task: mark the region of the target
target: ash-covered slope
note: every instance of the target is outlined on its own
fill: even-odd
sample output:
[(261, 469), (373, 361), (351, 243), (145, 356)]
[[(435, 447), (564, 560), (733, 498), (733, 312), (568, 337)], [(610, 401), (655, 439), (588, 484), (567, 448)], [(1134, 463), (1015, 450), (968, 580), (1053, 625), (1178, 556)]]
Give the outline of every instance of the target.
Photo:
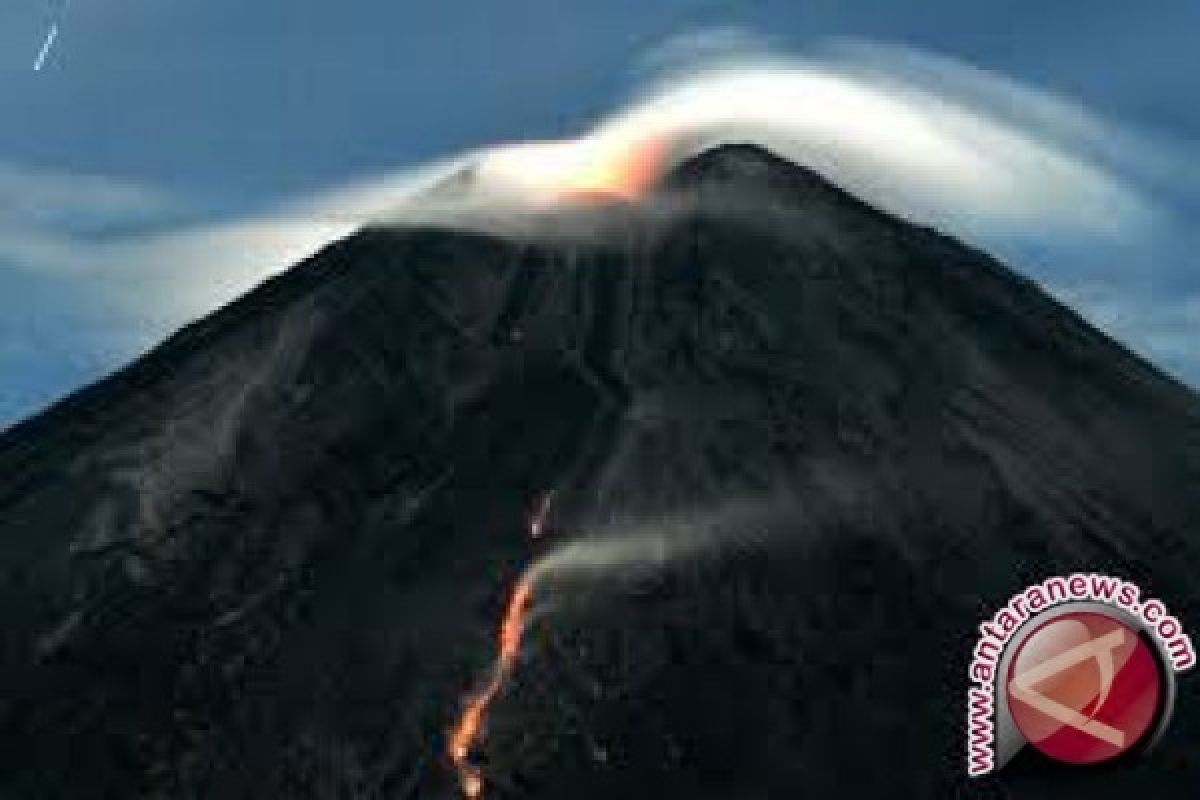
[[(530, 560), (574, 565), (540, 585), (515, 665), (487, 713), (487, 734), (472, 754), (491, 797), (715, 798), (980, 795), (1061, 796), (1064, 774), (1025, 757), (993, 782), (962, 778), (965, 666), (978, 621), (1024, 584), (1079, 567), (1120, 573), (1155, 591), (1186, 621), (1199, 621), (1200, 403), (1193, 393), (1155, 371), (987, 256), (869, 208), (801, 168), (746, 145), (708, 151), (679, 167), (644, 205), (622, 211), (609, 238), (527, 240), (433, 229), (369, 230), (338, 243), (179, 334), (132, 366), (2, 435), (0, 449), (0, 797), (450, 797), (458, 790), (445, 741), (466, 696), (490, 667), (506, 595)], [(1118, 769), (1070, 773), (1069, 790), (1185, 797), (1199, 783), (1200, 710), (1192, 683), (1184, 679), (1175, 724), (1152, 757)], [(541, 536), (529, 540), (530, 516), (546, 510)]]

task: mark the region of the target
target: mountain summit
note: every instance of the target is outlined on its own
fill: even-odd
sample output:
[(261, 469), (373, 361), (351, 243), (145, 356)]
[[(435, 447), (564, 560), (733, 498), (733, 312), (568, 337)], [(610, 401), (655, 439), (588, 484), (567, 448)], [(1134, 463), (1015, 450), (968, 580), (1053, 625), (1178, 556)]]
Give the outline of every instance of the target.
[[(985, 254), (872, 209), (806, 170), (750, 145), (726, 145), (685, 161), (605, 239), (547, 240), (432, 228), (370, 228), (335, 244), (169, 339), (127, 368), (0, 435), (0, 797), (453, 797), (467, 768), (491, 798), (948, 796), (963, 789), (966, 667), (978, 623), (1026, 584), (1080, 568), (1121, 574), (1166, 597), (1184, 621), (1199, 620), (1200, 400)], [(1062, 773), (1029, 759), (969, 789), (984, 796), (1061, 797), (1063, 791), (1174, 797), (1200, 780), (1197, 691), (1183, 681), (1178, 717), (1158, 750), (1121, 770)], [(487, 705), (460, 759), (450, 741), (481, 695)]]

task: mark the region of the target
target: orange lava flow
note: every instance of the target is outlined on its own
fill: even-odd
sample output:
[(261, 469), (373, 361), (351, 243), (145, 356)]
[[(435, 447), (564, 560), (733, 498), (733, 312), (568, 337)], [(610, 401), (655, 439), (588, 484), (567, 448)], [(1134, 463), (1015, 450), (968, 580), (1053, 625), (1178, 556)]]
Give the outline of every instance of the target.
[(481, 769), (470, 761), (473, 746), (481, 737), (487, 710), (498, 693), (512, 668), (519, 652), (526, 613), (533, 587), (527, 577), (522, 576), (514, 588), (506, 606), (498, 635), (498, 653), (489, 678), (480, 690), (471, 696), (450, 733), (449, 742), (449, 754), (458, 774), (461, 789), (465, 798), (478, 798), (482, 793), (484, 784)]

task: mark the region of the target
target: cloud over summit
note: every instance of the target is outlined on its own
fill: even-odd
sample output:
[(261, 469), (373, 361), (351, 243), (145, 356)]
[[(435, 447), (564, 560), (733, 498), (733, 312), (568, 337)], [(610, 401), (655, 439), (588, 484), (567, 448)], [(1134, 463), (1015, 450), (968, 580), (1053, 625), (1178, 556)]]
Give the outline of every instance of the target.
[[(906, 48), (862, 42), (839, 42), (804, 55), (783, 54), (746, 33), (718, 30), (672, 40), (648, 57), (649, 76), (640, 92), (578, 136), (538, 145), (483, 147), (426, 165), (370, 176), (238, 219), (188, 218), (187, 204), (161, 191), (115, 180), (0, 166), (0, 287), (17, 292), (34, 283), (62, 306), (51, 317), (69, 320), (72, 302), (91, 304), (75, 310), (96, 325), (105, 318), (132, 357), (171, 329), (228, 301), (268, 276), (368, 222), (384, 220), (484, 227), (559, 194), (549, 189), (641, 190), (648, 179), (647, 143), (665, 143), (661, 165), (722, 141), (756, 141), (822, 174), (876, 206), (991, 249), (1025, 270), (1031, 242), (1044, 265), (1070, 277), (1057, 283), (1108, 287), (1106, 291), (1067, 293), (1087, 313), (1089, 298), (1105, 297), (1097, 323), (1114, 318), (1110, 307), (1126, 265), (1114, 266), (1112, 253), (1148, 252), (1190, 235), (1160, 207), (1156, 186), (1188, 184), (1200, 198), (1200, 180), (1185, 153), (1103, 120), (1067, 100), (947, 58)], [(1197, 324), (1192, 313), (1169, 314), (1175, 332), (1121, 327), (1131, 344), (1154, 356), (1162, 342), (1170, 342), (1170, 364), (1200, 376), (1200, 355), (1180, 354), (1178, 345)], [(471, 165), (477, 178), (469, 191), (434, 199), (427, 190)], [(2, 334), (16, 342), (44, 326), (29, 309), (11, 315)], [(27, 355), (0, 360), (5, 375), (30, 368), (21, 360), (37, 350), (10, 345), (5, 351)]]

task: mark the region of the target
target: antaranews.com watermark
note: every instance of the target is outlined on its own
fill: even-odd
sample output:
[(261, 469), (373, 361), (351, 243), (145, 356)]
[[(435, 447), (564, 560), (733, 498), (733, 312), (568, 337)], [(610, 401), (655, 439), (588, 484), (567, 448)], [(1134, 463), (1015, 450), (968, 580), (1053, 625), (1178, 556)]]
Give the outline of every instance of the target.
[[(970, 686), (967, 701), (967, 770), (976, 777), (994, 771), (1027, 742), (1054, 758), (1072, 763), (1093, 763), (1111, 758), (1154, 740), (1165, 726), (1174, 694), (1173, 673), (1183, 672), (1196, 664), (1195, 649), (1181, 622), (1157, 598), (1144, 599), (1140, 587), (1122, 578), (1092, 573), (1051, 577), (1020, 592), (979, 627), (980, 634), (969, 667)], [(1079, 665), (1095, 663), (1096, 668), (1078, 672)]]

